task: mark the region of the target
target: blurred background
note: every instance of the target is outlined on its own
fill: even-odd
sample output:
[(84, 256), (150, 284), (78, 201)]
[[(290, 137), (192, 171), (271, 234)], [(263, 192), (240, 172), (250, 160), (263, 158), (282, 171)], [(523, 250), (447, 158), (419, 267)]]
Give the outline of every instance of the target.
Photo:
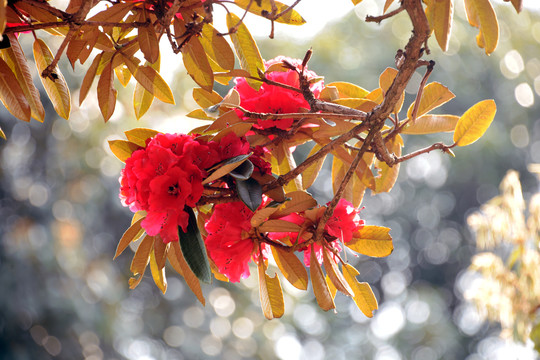
[[(0, 111), (0, 126), (9, 138), (0, 145), (0, 359), (126, 359), (143, 360), (166, 359), (374, 359), (378, 360), (493, 359), (536, 359), (531, 343), (525, 346), (499, 339), (499, 326), (487, 323), (481, 313), (463, 299), (463, 292), (470, 284), (470, 277), (464, 274), (476, 249), (465, 218), (498, 192), (498, 185), (509, 168), (519, 171), (526, 199), (539, 190), (538, 179), (527, 171), (527, 164), (540, 162), (540, 14), (530, 8), (519, 15), (508, 5), (497, 6), (501, 35), (498, 49), (489, 58), (476, 45), (476, 31), (465, 20), (462, 2), (458, 1), (449, 52), (443, 54), (432, 38), (430, 58), (438, 63), (429, 81), (440, 81), (457, 95), (437, 112), (460, 115), (477, 101), (493, 97), (498, 105), (497, 117), (484, 137), (472, 146), (456, 149), (455, 160), (437, 151), (404, 163), (396, 187), (389, 193), (373, 197), (366, 193), (361, 214), (367, 224), (391, 227), (395, 250), (388, 258), (348, 257), (360, 272), (359, 280), (370, 282), (380, 303), (374, 319), (365, 318), (349, 297), (336, 295), (336, 313), (320, 311), (310, 290), (301, 293), (284, 282), (286, 312), (282, 319), (265, 320), (259, 305), (257, 280), (253, 276), (237, 285), (217, 282), (203, 288), (208, 303), (203, 308), (181, 279), (168, 270), (168, 290), (164, 296), (154, 284), (149, 274), (134, 291), (128, 288), (130, 253), (111, 260), (118, 241), (130, 222), (131, 213), (118, 202), (118, 177), (123, 164), (110, 153), (106, 140), (123, 138), (123, 131), (136, 127), (151, 127), (162, 131), (185, 132), (200, 124), (184, 116), (196, 106), (190, 94), (194, 84), (186, 74), (179, 56), (163, 55), (162, 68), (178, 70), (162, 73), (174, 92), (177, 106), (154, 103), (149, 114), (136, 122), (132, 102), (133, 85), (120, 92), (116, 112), (106, 125), (100, 116), (94, 90), (79, 108), (77, 88), (85, 72), (62, 63), (74, 100), (70, 121), (56, 118), (49, 103), (45, 124), (17, 122), (3, 107)], [(354, 9), (349, 0), (329, 2), (304, 0), (297, 9), (308, 21), (307, 29), (280, 27), (275, 40), (268, 40), (269, 24), (259, 21), (250, 24), (265, 59), (281, 55), (302, 58), (309, 47), (315, 51), (309, 67), (325, 78), (325, 82), (349, 81), (371, 90), (378, 87), (378, 75), (387, 67), (392, 67), (396, 50), (404, 46), (410, 35), (410, 21), (404, 13), (379, 25), (363, 23), (366, 14), (381, 14), (383, 1), (365, 0)], [(323, 203), (331, 199), (330, 167), (328, 162), (311, 191)], [(440, 140), (440, 136), (408, 136), (404, 150), (408, 153)], [(408, 88), (406, 103), (413, 101), (422, 74), (418, 72)], [(295, 152), (300, 161), (310, 149), (308, 145)], [(25, 51), (29, 57), (31, 42), (25, 42)], [(442, 135), (449, 144), (452, 136)], [(24, 34), (21, 41), (32, 41)], [(217, 87), (223, 95), (227, 88)]]

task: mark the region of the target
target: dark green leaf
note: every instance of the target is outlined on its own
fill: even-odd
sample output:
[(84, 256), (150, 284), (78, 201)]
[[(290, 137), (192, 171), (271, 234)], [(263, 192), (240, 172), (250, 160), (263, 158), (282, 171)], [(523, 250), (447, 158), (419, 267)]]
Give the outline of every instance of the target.
[(262, 187), (254, 178), (250, 178), (246, 180), (236, 180), (237, 189), (238, 195), (248, 208), (254, 211), (262, 204)]
[(179, 227), (179, 241), (181, 249), (186, 261), (191, 269), (198, 279), (206, 283), (211, 283), (211, 274), (212, 274), (205, 246), (197, 226), (197, 222), (196, 217), (193, 211), (190, 207), (185, 207), (184, 211), (187, 211), (189, 215), (189, 224), (188, 222), (187, 232), (183, 232), (183, 228)]
[(236, 179), (241, 180), (246, 180), (250, 178), (252, 174), (254, 169), (254, 165), (253, 164), (250, 160), (247, 160), (244, 162), (229, 173), (229, 175), (230, 175)]

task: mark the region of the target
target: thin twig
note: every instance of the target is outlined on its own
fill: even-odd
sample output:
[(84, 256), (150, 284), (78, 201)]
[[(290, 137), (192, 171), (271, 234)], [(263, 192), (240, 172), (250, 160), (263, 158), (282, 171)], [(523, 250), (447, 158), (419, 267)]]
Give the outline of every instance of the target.
[(403, 5), (398, 8), (388, 13), (384, 14), (380, 16), (366, 16), (365, 21), (368, 22), (375, 22), (379, 24), (384, 20), (391, 17), (396, 15), (406, 9)]

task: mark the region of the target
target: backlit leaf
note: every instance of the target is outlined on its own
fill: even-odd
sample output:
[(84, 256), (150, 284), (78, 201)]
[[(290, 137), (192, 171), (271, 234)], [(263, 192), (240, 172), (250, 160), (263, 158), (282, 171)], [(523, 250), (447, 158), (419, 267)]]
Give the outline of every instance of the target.
[(385, 227), (377, 226), (363, 226), (361, 229), (353, 233), (353, 239), (349, 242), (344, 244), (352, 250), (361, 254), (373, 257), (384, 257), (390, 255), (393, 250), (392, 236), (389, 233), (390, 229)]
[(450, 132), (454, 130), (459, 119), (459, 117), (454, 115), (424, 115), (418, 118), (413, 122), (409, 122), (405, 128), (403, 129), (401, 133), (406, 134), (412, 134), (416, 135), (423, 134), (430, 134), (442, 132)]
[(88, 69), (83, 79), (79, 92), (79, 106), (82, 104), (87, 95), (94, 80), (97, 74), (97, 70), (102, 58), (103, 53), (99, 53), (94, 59), (92, 63)]
[(453, 0), (435, 0), (430, 2), (431, 7), (430, 11), (433, 17), (433, 23), (435, 36), (440, 48), (444, 51), (448, 50), (449, 41), (452, 28), (453, 16)]
[[(445, 86), (437, 82), (430, 83), (424, 88), (420, 102), (417, 112), (416, 117), (417, 118), (426, 113), (442, 105), (455, 97), (455, 95)], [(410, 119), (411, 118), (415, 103), (413, 102), (410, 106), (407, 113), (407, 117)]]
[(0, 34), (3, 34), (6, 24), (6, 12), (7, 0), (1, 0), (0, 3)]
[(271, 246), (273, 257), (280, 270), (285, 277), (292, 285), (301, 290), (306, 290), (308, 286), (308, 276), (307, 271), (303, 264), (294, 253), (281, 249), (277, 247)]
[(258, 269), (259, 285), (261, 306), (263, 313), (267, 319), (280, 318), (284, 313), (284, 304), (283, 295), (280, 282), (277, 273), (273, 278), (266, 274), (263, 260), (258, 263)]
[[(391, 167), (383, 161), (376, 159), (374, 165), (375, 167), (379, 169), (379, 177), (375, 178), (376, 188), (375, 193), (389, 192), (393, 187), (397, 179), (399, 173), (400, 167), (400, 163), (395, 164)], [(394, 154), (396, 157), (400, 157), (402, 152), (403, 140), (399, 134), (390, 141), (385, 144), (390, 154)]]
[(201, 88), (194, 88), (192, 92), (193, 98), (201, 108), (207, 108), (219, 103), (224, 99), (215, 91), (209, 92)]
[(117, 67), (114, 69), (116, 76), (123, 87), (127, 86), (132, 76), (129, 70), (125, 65), (120, 65), (122, 66)]
[(212, 274), (205, 245), (202, 239), (197, 225), (197, 221), (194, 213), (192, 209), (186, 206), (183, 210), (189, 213), (189, 220), (186, 233), (183, 231), (181, 227), (179, 227), (179, 240), (181, 249), (185, 259), (190, 268), (198, 279), (206, 283), (211, 283), (211, 274)]
[[(133, 97), (133, 103), (135, 114), (137, 119), (140, 119), (148, 110), (152, 104), (154, 99), (154, 95), (144, 88), (141, 83), (137, 82), (134, 92)], [(150, 66), (159, 73), (160, 67), (160, 57), (158, 60), (152, 64), (148, 62), (145, 64)]]
[(479, 28), (479, 33), (477, 36), (477, 44), (480, 48), (484, 48), (486, 53), (488, 55), (494, 51), (498, 43), (499, 31), (499, 27), (496, 15), (490, 0), (466, 0), (464, 1), (468, 22), (473, 26)]
[(165, 274), (165, 268), (159, 268), (159, 267), (156, 260), (156, 256), (154, 250), (152, 250), (150, 254), (150, 258), (149, 262), (152, 276), (155, 283), (162, 292), (163, 293), (165, 293), (167, 288), (167, 282)]
[(213, 87), (214, 79), (213, 71), (208, 61), (206, 53), (198, 38), (199, 37), (192, 37), (189, 42), (186, 43), (182, 49), (184, 65), (188, 73), (198, 85), (206, 91), (211, 92)]
[(5, 134), (3, 130), (0, 128), (0, 137), (4, 139), (5, 140), (7, 139)]
[(123, 56), (126, 65), (137, 81), (149, 92), (157, 98), (166, 103), (174, 104), (174, 98), (171, 90), (168, 85), (157, 71), (151, 66), (140, 66), (136, 63), (134, 58)]
[(386, 13), (391, 4), (395, 1), (393, 0), (386, 0), (386, 3), (385, 1), (383, 12)]
[(146, 19), (146, 11), (142, 11), (140, 17), (140, 21), (148, 21), (148, 25), (138, 27), (138, 41), (140, 49), (143, 54), (145, 59), (150, 63), (154, 63), (158, 60), (159, 56), (159, 41), (157, 36), (156, 31), (150, 19)]
[[(261, 16), (262, 13), (265, 12), (269, 14), (272, 12), (272, 8), (271, 1), (269, 0), (249, 1), (251, 0), (234, 0), (234, 3), (240, 7), (254, 14)], [(293, 9), (291, 9), (275, 20), (276, 22), (283, 23), (291, 25), (303, 25), (306, 21), (302, 18), (298, 12)], [(277, 14), (284, 12), (289, 6), (282, 3), (278, 1), (273, 1), (277, 9)]]
[(128, 140), (129, 141), (138, 145), (142, 147), (146, 147), (146, 140), (155, 136), (160, 133), (157, 131), (152, 129), (144, 128), (136, 128), (124, 132)]
[(479, 139), (486, 131), (495, 117), (496, 109), (496, 103), (492, 100), (484, 100), (474, 105), (465, 112), (460, 118), (455, 128), (453, 140), (459, 146), (465, 146), (473, 143)]
[(179, 274), (183, 276), (187, 284), (198, 299), (205, 306), (205, 301), (200, 284), (199, 280), (192, 271), (185, 260), (178, 242), (172, 242), (170, 251), (168, 253), (168, 257), (169, 261), (173, 267)]
[(66, 119), (69, 118), (71, 106), (69, 89), (65, 80), (57, 65), (53, 70), (54, 81), (49, 78), (44, 78), (40, 75), (46, 67), (53, 62), (54, 57), (47, 45), (40, 39), (36, 39), (33, 45), (33, 51), (37, 69), (44, 88), (48, 95), (52, 103), (54, 108), (58, 115)]
[(39, 92), (33, 82), (31, 73), (27, 59), (15, 34), (5, 34), (9, 39), (11, 46), (0, 51), (1, 56), (14, 73), (21, 88), (31, 109), (31, 116), (38, 121), (43, 122), (46, 114), (40, 99)]
[[(242, 69), (247, 70), (252, 77), (259, 77), (259, 72), (264, 73), (264, 67), (263, 60), (259, 51), (258, 47), (248, 29), (234, 13), (227, 13), (227, 25), (229, 29), (233, 28), (234, 26), (238, 25), (236, 32), (230, 35), (232, 41), (237, 55), (240, 61)], [(263, 82), (246, 79), (249, 85), (256, 90), (258, 90)]]
[(273, 219), (263, 222), (259, 227), (260, 232), (298, 232), (301, 230), (301, 226), (295, 223), (289, 221), (278, 219)]
[(326, 272), (332, 283), (336, 288), (338, 290), (345, 294), (345, 295), (353, 297), (353, 291), (346, 281), (337, 264), (332, 257), (330, 251), (325, 247), (323, 247), (323, 262)]
[(261, 225), (265, 220), (275, 212), (277, 211), (277, 208), (273, 207), (267, 207), (258, 210), (254, 213), (250, 221), (252, 227), (257, 227)]
[(331, 86), (336, 87), (339, 93), (339, 98), (364, 98), (370, 92), (352, 83), (344, 82), (333, 82), (325, 86)]
[(229, 44), (223, 36), (219, 36), (217, 30), (210, 24), (204, 23), (201, 34), (202, 35), (199, 39), (208, 57), (215, 61), (219, 66), (225, 70), (233, 70), (235, 62), (234, 54)]
[(360, 3), (361, 2), (363, 1), (361, 0), (351, 0), (354, 5), (356, 5)]
[(330, 293), (332, 297), (334, 300), (337, 293), (337, 289), (330, 279), (328, 275), (326, 275), (325, 278), (327, 284), (329, 288)]
[(356, 276), (360, 274), (355, 268), (348, 264), (344, 264), (343, 269), (343, 273), (346, 280), (353, 290), (354, 294), (353, 298), (359, 309), (368, 317), (373, 317), (373, 311), (378, 309), (377, 301), (369, 284), (364, 282), (360, 283), (356, 280)]
[(109, 140), (109, 146), (114, 155), (121, 161), (124, 162), (131, 156), (133, 152), (141, 148), (140, 146), (131, 142), (123, 140)]
[(290, 214), (294, 212), (301, 212), (316, 206), (317, 202), (310, 194), (304, 191), (296, 191), (285, 194), (289, 199), (284, 204), (280, 206), (278, 211), (273, 214), (273, 217), (279, 218)]
[(14, 116), (21, 120), (30, 121), (31, 115), (31, 109), (24, 93), (19, 84), (15, 75), (4, 60), (0, 59), (0, 97), (5, 106)]
[(115, 107), (116, 103), (116, 98), (117, 92), (114, 86), (114, 73), (112, 67), (112, 63), (109, 63), (104, 69), (100, 76), (98, 83), (97, 92), (98, 101), (100, 109), (105, 121), (108, 121), (114, 112)]
[(128, 247), (130, 243), (139, 239), (142, 235), (144, 230), (141, 228), (141, 223), (145, 218), (141, 218), (129, 227), (124, 233), (121, 239), (118, 244), (115, 255), (113, 259), (117, 257)]
[(204, 185), (216, 180), (228, 174), (237, 167), (239, 166), (251, 156), (251, 152), (250, 154), (239, 155), (232, 158), (226, 160), (219, 164), (218, 165), (219, 167), (205, 179), (202, 183)]
[(317, 302), (321, 309), (327, 311), (335, 308), (334, 300), (331, 294), (327, 283), (321, 267), (317, 259), (315, 251), (313, 245), (311, 245), (310, 258), (310, 274), (311, 280), (313, 287), (313, 291)]
[[(314, 182), (318, 176), (326, 158), (326, 156), (322, 156), (316, 161), (311, 164), (302, 174), (302, 181), (303, 189), (308, 189)], [(310, 157), (322, 148), (322, 146), (316, 143), (311, 150), (307, 157)]]
[(130, 269), (133, 275), (143, 274), (146, 267), (149, 261), (150, 253), (152, 250), (154, 242), (154, 237), (152, 236), (146, 235), (141, 242), (138, 247), (132, 260)]

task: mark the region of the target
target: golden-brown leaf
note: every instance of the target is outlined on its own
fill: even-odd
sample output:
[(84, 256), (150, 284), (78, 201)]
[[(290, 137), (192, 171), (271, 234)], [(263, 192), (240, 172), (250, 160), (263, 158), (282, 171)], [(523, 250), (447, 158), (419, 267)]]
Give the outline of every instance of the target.
[(310, 258), (310, 274), (311, 280), (313, 287), (313, 291), (317, 302), (321, 309), (327, 311), (335, 308), (333, 297), (330, 291), (321, 267), (317, 259), (314, 249), (313, 245), (311, 245)]
[(306, 290), (308, 286), (308, 280), (309, 282), (307, 271), (303, 264), (294, 253), (286, 251), (282, 249), (273, 246), (271, 247), (272, 251), (273, 257), (282, 273), (289, 282), (295, 287), (301, 290)]
[[(437, 82), (430, 83), (424, 88), (416, 116), (417, 119), (422, 115), (427, 113), (432, 110), (442, 105), (455, 97), (455, 95), (445, 86)], [(407, 113), (407, 117), (410, 119), (411, 118), (415, 103), (413, 102), (410, 106)]]
[[(302, 185), (304, 190), (307, 190), (314, 182), (318, 176), (326, 158), (326, 156), (322, 156), (316, 161), (311, 164), (302, 174)], [(310, 157), (322, 148), (322, 146), (316, 143), (311, 150), (307, 157)]]
[[(234, 3), (243, 9), (247, 10), (252, 13), (261, 16), (265, 13), (270, 14), (272, 13), (272, 2), (269, 0), (261, 0), (257, 1), (243, 0), (234, 0)], [(295, 9), (291, 9), (275, 20), (277, 22), (292, 25), (301, 25), (306, 22), (299, 13)], [(280, 14), (290, 7), (278, 1), (273, 1), (277, 11), (276, 14)]]
[(130, 269), (133, 275), (143, 274), (146, 267), (150, 259), (150, 254), (153, 248), (154, 240), (153, 236), (146, 235), (141, 242), (138, 247), (132, 260)]
[(11, 46), (0, 51), (1, 56), (14, 73), (30, 107), (31, 111), (31, 116), (38, 121), (43, 122), (46, 114), (40, 99), (39, 92), (33, 82), (31, 72), (25, 55), (16, 35), (14, 34), (5, 34), (9, 39)]
[(294, 212), (301, 212), (313, 207), (317, 206), (317, 201), (308, 193), (304, 191), (296, 191), (285, 194), (289, 200), (279, 207), (279, 208), (273, 215), (274, 218), (278, 218), (283, 217), (290, 214)]
[[(400, 163), (395, 164), (391, 167), (387, 165), (384, 161), (376, 159), (375, 160), (374, 166), (379, 169), (379, 176), (375, 180), (376, 188), (374, 193), (388, 192), (392, 189), (397, 179), (399, 173), (400, 167)], [(394, 154), (396, 157), (400, 157), (402, 152), (402, 148), (404, 144), (401, 136), (399, 134), (390, 141), (385, 144), (390, 154)]]
[(141, 226), (141, 222), (145, 219), (141, 218), (131, 225), (124, 233), (118, 244), (115, 255), (113, 259), (117, 257), (128, 247), (130, 243), (139, 239), (143, 235), (144, 231)]
[(204, 23), (201, 34), (200, 41), (208, 57), (214, 61), (218, 66), (225, 70), (234, 70), (235, 59), (234, 54), (229, 44), (223, 36), (219, 36), (217, 30), (210, 24)]
[(460, 118), (455, 129), (453, 139), (458, 146), (465, 146), (473, 143), (483, 136), (483, 135), (488, 128), (495, 117), (496, 107), (494, 100), (484, 100), (474, 105), (465, 112)]
[(135, 58), (123, 56), (126, 65), (135, 78), (146, 90), (165, 103), (174, 104), (174, 98), (171, 89), (158, 72), (151, 66), (139, 66), (137, 63)]
[(104, 53), (99, 53), (94, 59), (92, 63), (88, 69), (86, 73), (80, 88), (79, 95), (79, 106), (82, 104), (87, 95), (94, 80), (96, 76), (98, 67), (100, 64), (103, 54)]
[(121, 140), (109, 140), (109, 146), (114, 155), (121, 161), (124, 162), (131, 156), (133, 152), (142, 148), (136, 144), (129, 141)]
[(356, 280), (356, 276), (360, 274), (354, 267), (346, 263), (343, 267), (343, 273), (346, 280), (353, 290), (354, 294), (353, 298), (358, 308), (368, 317), (373, 317), (373, 311), (378, 309), (377, 299), (375, 297), (371, 288), (367, 282), (360, 283)]
[(276, 219), (272, 219), (264, 222), (259, 226), (259, 231), (264, 232), (299, 232), (301, 229), (300, 225), (284, 220)]
[(4, 60), (0, 59), (0, 98), (8, 110), (16, 117), (21, 120), (30, 121), (31, 115), (31, 109), (24, 93), (19, 84), (15, 75)]
[[(252, 77), (259, 77), (259, 72), (264, 73), (265, 70), (262, 57), (254, 40), (248, 29), (234, 13), (227, 13), (227, 27), (230, 29), (238, 25), (236, 32), (230, 35), (232, 41), (237, 55), (240, 61), (242, 69), (247, 70)], [(248, 83), (253, 89), (258, 90), (263, 82), (246, 79)]]
[(337, 88), (338, 92), (340, 98), (364, 98), (370, 92), (357, 85), (351, 83), (345, 82), (333, 82), (325, 86), (327, 87), (332, 86)]
[(337, 264), (334, 260), (329, 250), (325, 247), (323, 247), (323, 262), (327, 275), (330, 279), (333, 285), (340, 291), (345, 295), (353, 297), (353, 291), (346, 281)]
[(120, 65), (120, 66), (115, 68), (114, 71), (119, 81), (124, 88), (127, 86), (131, 78), (131, 73), (128, 68), (124, 65)]
[(327, 284), (329, 288), (330, 293), (332, 297), (334, 300), (337, 293), (337, 289), (334, 285), (330, 279), (328, 275), (326, 275), (325, 278)]
[(386, 0), (385, 4), (384, 5), (383, 13), (386, 13), (391, 4), (395, 1), (393, 0)]
[(112, 67), (112, 63), (108, 63), (101, 74), (98, 82), (97, 93), (98, 103), (103, 117), (106, 123), (108, 121), (114, 112), (116, 101), (117, 92), (114, 86), (114, 72)]
[(349, 248), (354, 251), (371, 257), (384, 257), (390, 255), (393, 250), (392, 236), (389, 233), (390, 229), (385, 227), (377, 226), (364, 226), (353, 234), (353, 240), (345, 244)]
[(155, 130), (146, 128), (136, 128), (124, 132), (128, 140), (129, 141), (137, 145), (142, 147), (146, 147), (146, 140), (153, 137), (158, 134), (159, 134), (159, 132)]
[(0, 0), (0, 34), (3, 34), (6, 24), (6, 12), (7, 0)]
[(143, 54), (145, 59), (151, 64), (155, 63), (158, 59), (160, 54), (159, 51), (159, 41), (157, 36), (156, 31), (150, 19), (146, 19), (146, 13), (144, 10), (141, 14), (140, 21), (148, 21), (148, 26), (142, 26), (138, 27), (138, 41), (140, 49)]
[(488, 0), (464, 0), (467, 18), (470, 24), (475, 27), (479, 28), (479, 33), (477, 36), (477, 44), (480, 48), (484, 48), (487, 55), (493, 52), (497, 46), (499, 34), (499, 26), (497, 18), (491, 2)]
[(168, 253), (168, 257), (169, 261), (173, 267), (179, 274), (183, 276), (187, 284), (200, 302), (205, 306), (205, 301), (200, 284), (199, 280), (192, 271), (189, 266), (185, 260), (180, 247), (179, 242), (172, 242), (170, 251)]
[(153, 249), (150, 254), (150, 257), (149, 262), (152, 276), (155, 283), (162, 292), (163, 293), (165, 293), (167, 288), (167, 282), (165, 274), (165, 268), (163, 267), (160, 268), (157, 262), (155, 252)]
[[(44, 78), (40, 76), (43, 85), (52, 103), (54, 108), (58, 115), (66, 119), (69, 118), (71, 106), (69, 89), (65, 80), (57, 65), (55, 66), (52, 73), (54, 81), (49, 78)], [(53, 61), (54, 57), (47, 45), (40, 39), (36, 39), (33, 45), (33, 51), (37, 69), (40, 75)]]
[(459, 117), (454, 115), (424, 115), (418, 118), (413, 122), (409, 122), (405, 128), (403, 129), (401, 133), (406, 134), (412, 134), (416, 135), (423, 134), (430, 134), (442, 132), (450, 132), (454, 130), (459, 119)]
[(438, 43), (440, 47), (443, 51), (447, 51), (452, 28), (453, 16), (453, 0), (435, 0), (430, 2), (431, 6), (430, 10), (433, 17), (433, 23), (435, 36)]
[[(138, 82), (136, 83), (134, 92), (133, 97), (133, 103), (135, 114), (137, 119), (140, 119), (148, 110), (152, 104), (154, 99), (154, 95), (148, 91)], [(148, 65), (158, 72), (160, 71), (160, 57), (158, 60), (152, 64), (147, 63), (144, 65)]]
[(201, 108), (207, 108), (216, 104), (220, 103), (223, 99), (216, 91), (209, 92), (201, 88), (194, 88), (192, 93), (193, 98)]
[(260, 261), (258, 265), (258, 269), (259, 285), (261, 306), (263, 313), (267, 319), (279, 318), (283, 316), (284, 312), (284, 304), (283, 295), (279, 279), (276, 273), (273, 278), (266, 274), (265, 269), (264, 262)]
[(208, 92), (212, 92), (214, 80), (213, 70), (210, 65), (205, 51), (198, 38), (199, 37), (192, 37), (184, 46), (182, 50), (184, 65), (188, 73), (199, 86)]

